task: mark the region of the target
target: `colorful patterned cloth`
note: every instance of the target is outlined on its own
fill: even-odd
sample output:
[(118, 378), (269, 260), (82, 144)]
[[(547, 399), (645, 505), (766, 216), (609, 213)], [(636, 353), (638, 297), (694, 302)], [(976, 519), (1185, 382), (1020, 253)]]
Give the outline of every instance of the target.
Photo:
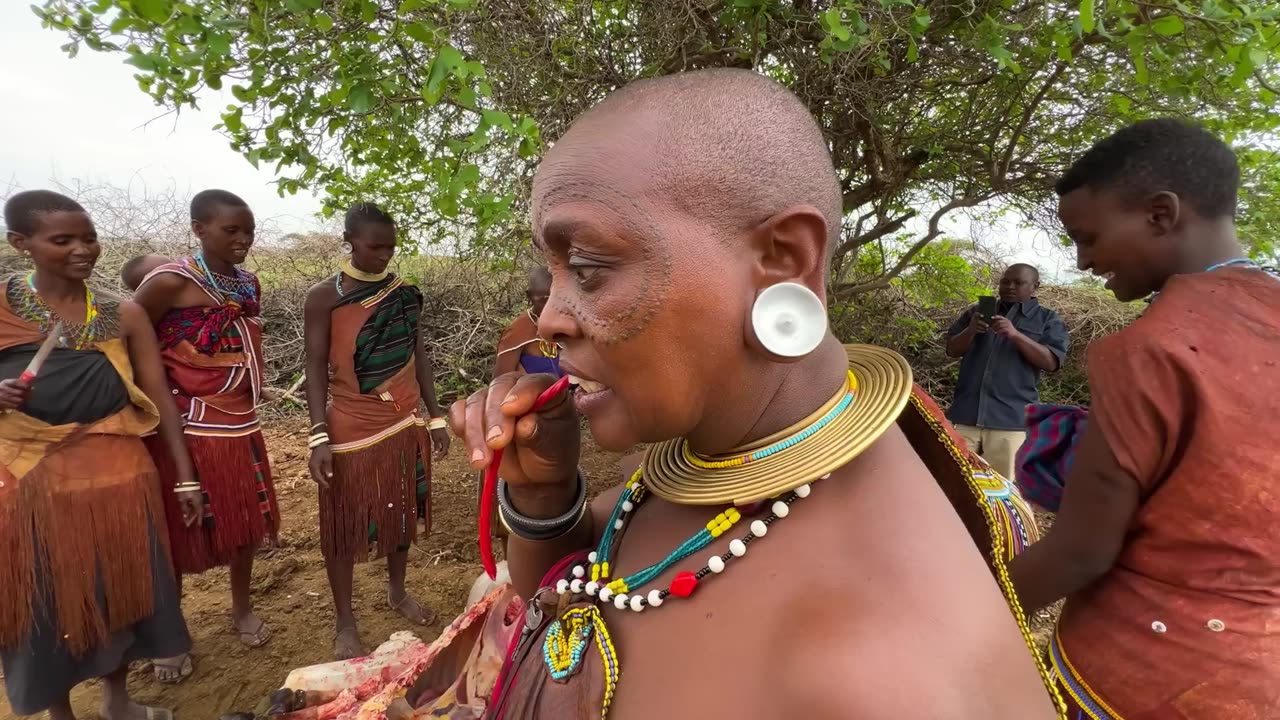
[(1034, 404), (1027, 407), (1027, 436), (1016, 457), (1016, 482), (1024, 497), (1051, 512), (1057, 512), (1060, 505), (1066, 478), (1070, 470), (1088, 418), (1088, 409), (1080, 406), (1045, 404)]
[(418, 336), (418, 318), (422, 305), (422, 294), (416, 287), (405, 284), (392, 274), (382, 281), (366, 284), (342, 296), (334, 309), (355, 303), (375, 302), (372, 312), (363, 324), (356, 338), (354, 366), (361, 393), (369, 393), (400, 371), (412, 359)]
[[(241, 318), (257, 318), (262, 308), (260, 302), (261, 290), (255, 275), (236, 268), (237, 276), (234, 280), (210, 276), (195, 258), (185, 258), (171, 265), (163, 266), (169, 272), (175, 272), (197, 283), (208, 293), (220, 299), (223, 303), (213, 307), (202, 306), (172, 309), (161, 321), (156, 331), (162, 348), (171, 348), (186, 340), (199, 352), (203, 354), (244, 352), (244, 340), (236, 322)], [(146, 279), (162, 270), (158, 269)]]

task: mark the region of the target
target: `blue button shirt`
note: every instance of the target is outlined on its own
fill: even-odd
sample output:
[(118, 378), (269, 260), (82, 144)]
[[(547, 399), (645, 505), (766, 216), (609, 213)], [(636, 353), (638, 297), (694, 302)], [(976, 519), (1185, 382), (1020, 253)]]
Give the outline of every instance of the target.
[[(1025, 406), (1039, 402), (1038, 385), (1042, 372), (1025, 360), (1012, 341), (989, 331), (976, 335), (961, 362), (954, 401), (946, 413), (952, 423), (996, 430), (1025, 430)], [(1022, 303), (1000, 304), (999, 314), (1008, 318), (1020, 332), (1050, 350), (1060, 367), (1067, 353), (1068, 337), (1065, 325), (1057, 313), (1042, 306), (1033, 298)], [(977, 310), (976, 305), (961, 315), (946, 332), (948, 340), (964, 330)]]

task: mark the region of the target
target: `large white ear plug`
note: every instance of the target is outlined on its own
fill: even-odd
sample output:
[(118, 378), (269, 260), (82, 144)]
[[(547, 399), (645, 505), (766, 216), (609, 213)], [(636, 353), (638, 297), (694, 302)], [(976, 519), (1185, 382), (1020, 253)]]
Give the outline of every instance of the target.
[(353, 250), (351, 243), (346, 241), (342, 241), (339, 246), (339, 252), (343, 254), (351, 254)]
[(827, 330), (827, 317), (826, 308), (819, 297), (806, 286), (791, 281), (770, 286), (758, 295), (752, 309), (751, 321), (756, 337), (766, 351), (783, 358), (799, 358), (811, 353), (822, 342)]

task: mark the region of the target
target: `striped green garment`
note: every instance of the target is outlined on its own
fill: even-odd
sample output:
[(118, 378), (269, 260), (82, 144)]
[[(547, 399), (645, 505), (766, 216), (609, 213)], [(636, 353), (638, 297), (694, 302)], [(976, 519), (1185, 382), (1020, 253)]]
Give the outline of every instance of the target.
[[(418, 336), (418, 318), (422, 305), (421, 292), (413, 286), (402, 285), (381, 301), (361, 328), (355, 343), (355, 370), (361, 393), (368, 393), (400, 371), (413, 356)], [(355, 302), (379, 291), (389, 280), (362, 287), (342, 298), (342, 303)]]

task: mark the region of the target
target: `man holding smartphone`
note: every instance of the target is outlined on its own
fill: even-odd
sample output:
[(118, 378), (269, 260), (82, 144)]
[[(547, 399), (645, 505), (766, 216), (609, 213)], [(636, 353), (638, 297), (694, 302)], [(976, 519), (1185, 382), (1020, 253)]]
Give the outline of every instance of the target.
[(959, 433), (1001, 476), (1013, 480), (1016, 453), (1025, 437), (1025, 407), (1039, 401), (1038, 385), (1042, 372), (1056, 372), (1067, 352), (1068, 338), (1066, 327), (1057, 313), (1040, 305), (1035, 296), (1039, 286), (1039, 271), (1031, 265), (1019, 263), (1008, 267), (999, 282), (999, 297), (985, 297), (954, 321), (947, 332), (947, 356), (962, 358), (954, 400), (946, 414)]

